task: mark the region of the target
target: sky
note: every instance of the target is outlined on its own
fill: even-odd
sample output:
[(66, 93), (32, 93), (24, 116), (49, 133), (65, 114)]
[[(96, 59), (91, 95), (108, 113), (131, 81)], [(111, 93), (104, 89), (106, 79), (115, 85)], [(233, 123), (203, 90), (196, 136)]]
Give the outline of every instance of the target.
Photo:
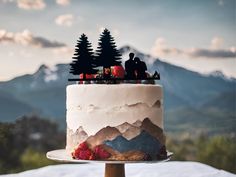
[(52, 66), (59, 63), (69, 63), (71, 62), (76, 42), (83, 32), (87, 35), (95, 50), (97, 46), (99, 36), (104, 28), (108, 28), (115, 39), (116, 44), (119, 48), (125, 45), (130, 45), (139, 51), (172, 64), (205, 74), (216, 71), (220, 71), (228, 77), (232, 77), (236, 78), (236, 0), (155, 0), (0, 0), (0, 81), (5, 81), (20, 75), (35, 72), (41, 64)]

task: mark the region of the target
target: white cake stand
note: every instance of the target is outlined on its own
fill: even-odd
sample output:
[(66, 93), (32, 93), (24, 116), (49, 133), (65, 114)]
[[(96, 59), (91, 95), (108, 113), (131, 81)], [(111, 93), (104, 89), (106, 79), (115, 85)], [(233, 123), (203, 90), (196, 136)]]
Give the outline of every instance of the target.
[(162, 160), (150, 161), (110, 161), (92, 160), (79, 160), (73, 159), (69, 153), (64, 149), (57, 149), (59, 150), (55, 150), (47, 152), (46, 157), (49, 159), (60, 162), (65, 162), (82, 164), (83, 163), (105, 163), (105, 177), (125, 177), (125, 170), (124, 165), (127, 163), (157, 163), (169, 161), (171, 157), (173, 154), (172, 152), (168, 152), (167, 154), (167, 158)]

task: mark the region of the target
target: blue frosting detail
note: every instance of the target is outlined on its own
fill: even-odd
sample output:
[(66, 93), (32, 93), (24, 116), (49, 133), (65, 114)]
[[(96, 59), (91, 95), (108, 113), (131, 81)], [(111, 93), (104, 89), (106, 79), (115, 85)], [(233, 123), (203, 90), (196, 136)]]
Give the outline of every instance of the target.
[(125, 139), (124, 137), (120, 135), (113, 140), (111, 141), (108, 140), (103, 143), (109, 146), (115, 150), (116, 150), (122, 153), (123, 152), (129, 151), (132, 150), (138, 150), (148, 154), (153, 157), (154, 157), (158, 154), (160, 149), (162, 146), (162, 144), (154, 137), (145, 131), (142, 131), (139, 135), (134, 138), (130, 140)]

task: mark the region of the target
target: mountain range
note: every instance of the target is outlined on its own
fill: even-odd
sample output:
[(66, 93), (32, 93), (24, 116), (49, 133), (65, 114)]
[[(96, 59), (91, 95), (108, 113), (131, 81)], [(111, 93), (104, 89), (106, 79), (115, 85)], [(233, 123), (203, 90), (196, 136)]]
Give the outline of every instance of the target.
[[(236, 79), (231, 78), (227, 78), (217, 72), (207, 75), (202, 74), (188, 70), (184, 68), (167, 63), (157, 58), (152, 58), (151, 56), (144, 54), (129, 46), (125, 46), (119, 49), (124, 59), (127, 58), (128, 53), (132, 52), (147, 63), (148, 70), (153, 74), (156, 69), (161, 75), (161, 80), (156, 83), (163, 85), (164, 90), (165, 126), (166, 131), (171, 132), (177, 132), (187, 130), (191, 132), (195, 131), (209, 133), (236, 133)], [(0, 121), (14, 121), (19, 117), (26, 114), (36, 114), (56, 121), (64, 128), (65, 122), (66, 86), (74, 83), (66, 81), (69, 77), (69, 64), (57, 64), (54, 68), (50, 68), (45, 65), (40, 66), (38, 70), (33, 74), (29, 74), (20, 76), (8, 81), (0, 82)], [(155, 61), (151, 63), (148, 61)]]

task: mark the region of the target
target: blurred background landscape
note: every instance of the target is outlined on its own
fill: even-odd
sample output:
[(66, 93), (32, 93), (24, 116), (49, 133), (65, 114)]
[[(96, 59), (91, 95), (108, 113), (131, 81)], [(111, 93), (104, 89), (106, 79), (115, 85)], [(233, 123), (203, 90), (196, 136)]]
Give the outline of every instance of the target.
[[(25, 0), (0, 0), (0, 140), (0, 174), (18, 172), (56, 163), (46, 159), (45, 154), (49, 150), (65, 148), (66, 106), (66, 86), (74, 83), (66, 81), (69, 77), (69, 65), (74, 51), (73, 46), (81, 33), (86, 33), (91, 40), (95, 50), (99, 34), (104, 27), (110, 29), (115, 38), (123, 60), (127, 60), (129, 52), (134, 52), (139, 58), (147, 63), (148, 70), (152, 73), (156, 70), (160, 72), (162, 79), (156, 83), (164, 86), (164, 125), (167, 138), (167, 150), (174, 152), (173, 160), (190, 161), (198, 161), (225, 170), (236, 173), (236, 53), (235, 45), (236, 37), (234, 32), (236, 27), (235, 14), (236, 4), (235, 0), (209, 0), (202, 2), (195, 2), (183, 1), (181, 5), (175, 1), (152, 1), (146, 2), (141, 0), (135, 1), (115, 1), (99, 0), (98, 5), (91, 1), (55, 0), (55, 2), (39, 0), (35, 1)], [(113, 12), (110, 18), (104, 19), (105, 14)], [(36, 15), (40, 20), (35, 24)], [(121, 8), (123, 13), (118, 13)]]

